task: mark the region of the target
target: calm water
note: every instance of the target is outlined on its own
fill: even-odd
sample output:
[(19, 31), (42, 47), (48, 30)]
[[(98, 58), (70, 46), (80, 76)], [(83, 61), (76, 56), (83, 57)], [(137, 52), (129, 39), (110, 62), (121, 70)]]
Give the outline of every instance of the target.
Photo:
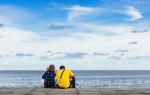
[[(76, 82), (79, 87), (150, 87), (150, 71), (74, 71), (74, 72), (76, 76)], [(42, 71), (0, 71), (0, 87), (40, 87), (41, 85), (41, 77), (44, 72)]]

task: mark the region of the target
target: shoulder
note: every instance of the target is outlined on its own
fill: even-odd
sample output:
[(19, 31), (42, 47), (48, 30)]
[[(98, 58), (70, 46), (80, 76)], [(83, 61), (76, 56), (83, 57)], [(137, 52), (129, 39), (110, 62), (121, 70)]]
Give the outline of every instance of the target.
[(44, 72), (47, 74), (51, 74), (56, 72), (49, 71)]
[(49, 72), (47, 71), (45, 71), (45, 74)]
[(61, 72), (61, 70), (57, 70), (56, 73), (56, 74)]
[(67, 68), (67, 69), (65, 70), (70, 71), (72, 70)]
[(64, 69), (68, 72), (73, 72), (69, 69)]

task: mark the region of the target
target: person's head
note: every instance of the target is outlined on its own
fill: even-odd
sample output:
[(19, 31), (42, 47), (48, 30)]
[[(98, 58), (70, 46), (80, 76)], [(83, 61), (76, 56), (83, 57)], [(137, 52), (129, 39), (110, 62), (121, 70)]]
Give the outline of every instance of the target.
[(60, 70), (63, 69), (65, 69), (65, 66), (61, 65), (63, 66), (60, 66)]
[(53, 71), (54, 73), (55, 69), (55, 67), (52, 63), (52, 65), (50, 65), (49, 64), (48, 71)]

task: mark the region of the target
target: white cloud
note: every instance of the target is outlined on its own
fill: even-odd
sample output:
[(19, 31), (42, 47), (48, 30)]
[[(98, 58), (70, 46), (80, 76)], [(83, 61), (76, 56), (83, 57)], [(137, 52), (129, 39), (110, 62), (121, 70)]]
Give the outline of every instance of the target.
[(8, 27), (4, 27), (0, 29), (0, 34), (2, 37), (2, 39), (1, 40), (9, 42), (13, 41), (11, 42), (19, 42), (34, 40), (32, 39), (39, 38), (37, 37), (39, 36), (34, 33), (30, 31), (26, 30), (18, 29), (19, 28)]
[(97, 33), (101, 34), (102, 35), (107, 35), (105, 36), (109, 35), (113, 34), (111, 35), (116, 34), (124, 34), (135, 29), (135, 27), (131, 25), (123, 24), (91, 24), (81, 23), (78, 25), (82, 28), (80, 29), (86, 29), (86, 30), (91, 32), (92, 33), (96, 32)]
[(130, 20), (133, 21), (143, 18), (143, 17), (140, 11), (134, 7), (132, 6), (127, 6), (124, 14), (125, 14), (131, 18)]
[(100, 8), (86, 7), (81, 6), (77, 5), (75, 5), (71, 7), (63, 8), (70, 11), (68, 16), (68, 20), (71, 21), (75, 19), (76, 19), (81, 16), (95, 13), (101, 10)]
[[(84, 27), (83, 26), (82, 24), (81, 28), (89, 27), (92, 31), (99, 29), (97, 30), (101, 31), (99, 30), (107, 31), (105, 30), (112, 32), (120, 33), (120, 35), (116, 35), (110, 36), (101, 35), (98, 31), (94, 32), (85, 32), (79, 33), (81, 32), (72, 33), (68, 36), (55, 37), (51, 37), (47, 38), (49, 40), (40, 41), (42, 40), (38, 40), (42, 38), (38, 33), (21, 29), (9, 27), (6, 26), (2, 28), (0, 28), (0, 35), (2, 35), (2, 38), (0, 40), (0, 52), (3, 56), (0, 60), (0, 66), (9, 65), (9, 67), (20, 64), (27, 67), (31, 65), (37, 67), (33, 69), (44, 69), (49, 63), (53, 63), (57, 66), (63, 64), (69, 67), (72, 67), (72, 69), (109, 69), (140, 69), (140, 65), (143, 69), (144, 68), (143, 64), (148, 64), (149, 59), (143, 59), (139, 61), (138, 61), (139, 59), (130, 60), (130, 56), (132, 58), (136, 56), (149, 56), (150, 50), (149, 52), (150, 45), (148, 44), (149, 42), (149, 38), (150, 34), (149, 32), (143, 33), (138, 34), (122, 31), (125, 29), (128, 31), (127, 26), (128, 25), (119, 27), (118, 25), (96, 25), (84, 24)], [(49, 56), (50, 58), (50, 55), (44, 52), (48, 50), (59, 52), (84, 52), (89, 54), (89, 55), (83, 58), (77, 59), (61, 59), (55, 59), (55, 55), (53, 56), (54, 60), (40, 60), (39, 57), (44, 56)], [(18, 52), (29, 53), (34, 55), (36, 56), (20, 58), (13, 56)], [(101, 57), (99, 56), (92, 56), (93, 52), (101, 52), (108, 53), (111, 55)], [(120, 56), (118, 52), (117, 54), (115, 51), (119, 49), (123, 49), (131, 51), (129, 52), (123, 56)], [(122, 57), (120, 61), (113, 59), (106, 59), (110, 57), (111, 56), (117, 56)], [(129, 45), (128, 43), (132, 41), (136, 41), (139, 43), (135, 45)], [(137, 62), (138, 66), (139, 67), (130, 67), (132, 63), (133, 62)], [(86, 64), (86, 68), (80, 66), (84, 64)], [(5, 55), (13, 55), (9, 56), (5, 57)], [(145, 67), (147, 69), (148, 69), (146, 65)], [(129, 30), (131, 29), (133, 28), (129, 28)], [(115, 31), (112, 30), (114, 29)]]
[[(66, 36), (62, 35), (58, 36), (49, 36), (49, 33), (54, 31), (47, 32), (46, 38), (37, 33), (40, 32), (26, 30), (19, 28), (11, 27), (6, 24), (12, 24), (12, 26), (17, 22), (26, 21), (25, 18), (29, 18), (33, 16), (33, 14), (24, 9), (18, 7), (10, 6), (4, 6), (0, 5), (0, 23), (4, 24), (4, 26), (0, 28), (0, 55), (2, 56), (0, 59), (0, 69), (6, 69), (5, 67), (10, 67), (8, 69), (17, 69), (18, 63), (20, 67), (19, 69), (42, 69), (46, 67), (50, 63), (54, 64), (58, 66), (63, 64), (74, 69), (150, 69), (149, 59), (132, 59), (138, 56), (150, 56), (150, 49), (149, 51), (150, 46), (149, 42), (150, 32), (135, 33), (131, 33), (130, 31), (137, 30), (141, 30), (145, 29), (144, 26), (149, 24), (142, 24), (143, 26), (138, 25), (140, 29), (133, 25), (121, 24), (111, 24), (77, 23), (72, 23), (77, 26), (76, 28), (71, 30), (68, 29), (62, 31), (68, 35)], [(69, 10), (68, 19), (70, 21), (86, 17), (86, 16), (95, 14), (104, 11), (97, 7), (86, 7), (75, 5), (75, 6), (63, 8), (66, 10)], [(63, 53), (59, 60), (59, 56), (55, 55), (51, 58), (51, 54), (48, 54), (44, 51), (49, 51), (47, 50), (57, 52), (84, 52), (90, 54), (80, 59), (75, 59), (71, 58), (67, 59), (63, 59)], [(128, 6), (125, 14), (130, 17), (132, 21), (140, 19), (144, 16), (135, 8), (131, 6)], [(32, 54), (36, 56), (28, 57), (25, 56), (22, 58), (14, 56), (17, 52), (21, 52), (27, 54)], [(95, 52), (109, 53), (109, 56), (93, 56), (94, 51)], [(118, 52), (114, 52), (121, 49), (130, 51), (122, 56)], [(131, 45), (130, 46), (129, 42), (136, 42), (139, 44)], [(120, 61), (114, 59), (119, 57), (117, 56), (122, 57)], [(53, 60), (48, 60), (46, 58), (48, 56)], [(55, 32), (54, 34), (61, 34), (59, 30), (57, 33)], [(137, 65), (130, 65), (133, 63), (137, 63)], [(43, 55), (44, 60), (40, 60)], [(111, 60), (107, 58), (113, 57)], [(80, 65), (87, 65), (84, 67)], [(149, 29), (148, 25), (146, 29)], [(45, 39), (47, 40), (40, 40)]]
[[(80, 19), (78, 20), (83, 19), (92, 14), (98, 14), (106, 12), (111, 13), (111, 12), (115, 12), (117, 11), (112, 11), (112, 9), (106, 10), (106, 7), (104, 11), (104, 8), (96, 7), (85, 7), (77, 5), (75, 5), (71, 7), (67, 7), (63, 9), (69, 10), (69, 13), (67, 19), (69, 21), (74, 21)], [(142, 13), (137, 9), (135, 7), (131, 6), (126, 6), (125, 11), (122, 11), (120, 12), (130, 17), (130, 19), (128, 20), (134, 21), (140, 19), (144, 18), (143, 17)]]

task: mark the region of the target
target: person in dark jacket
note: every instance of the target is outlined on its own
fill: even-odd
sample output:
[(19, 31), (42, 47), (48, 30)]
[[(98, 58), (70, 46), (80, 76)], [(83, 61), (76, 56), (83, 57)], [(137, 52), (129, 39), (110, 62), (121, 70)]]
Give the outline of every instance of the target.
[(55, 79), (54, 79), (56, 74), (55, 73), (55, 66), (54, 65), (50, 65), (47, 69), (47, 71), (43, 74), (42, 79), (44, 79), (44, 88), (54, 88), (55, 86)]

